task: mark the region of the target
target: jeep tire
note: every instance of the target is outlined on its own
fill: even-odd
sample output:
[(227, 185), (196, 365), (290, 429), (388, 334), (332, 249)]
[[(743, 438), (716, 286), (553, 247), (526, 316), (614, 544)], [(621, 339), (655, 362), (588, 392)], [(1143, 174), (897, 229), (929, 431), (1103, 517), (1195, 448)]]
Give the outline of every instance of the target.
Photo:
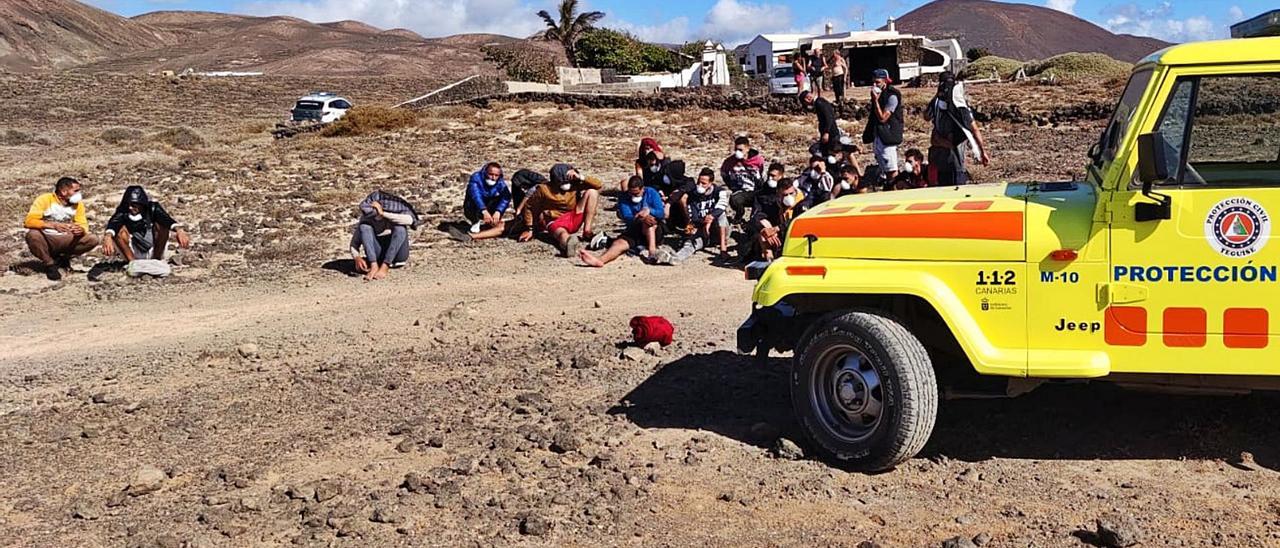
[(821, 454), (857, 470), (876, 472), (890, 469), (912, 457), (924, 447), (934, 427), (938, 404), (937, 382), (928, 353), (918, 339), (898, 322), (873, 312), (856, 311), (830, 317), (814, 328), (796, 351), (791, 374), (791, 396), (797, 419)]

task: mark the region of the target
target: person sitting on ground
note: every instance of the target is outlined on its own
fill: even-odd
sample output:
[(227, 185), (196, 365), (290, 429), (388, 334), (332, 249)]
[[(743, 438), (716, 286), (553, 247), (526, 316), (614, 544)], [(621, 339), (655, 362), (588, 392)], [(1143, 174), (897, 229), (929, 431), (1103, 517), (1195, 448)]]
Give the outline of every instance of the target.
[(175, 220), (160, 203), (152, 201), (142, 186), (134, 185), (126, 188), (120, 203), (108, 221), (102, 241), (103, 255), (109, 257), (116, 255), (117, 249), (127, 263), (142, 259), (163, 260), (169, 238), (172, 233), (180, 249), (189, 249), (190, 239), (183, 226)]
[(894, 190), (905, 190), (910, 189), (923, 188), (927, 186), (925, 158), (922, 152), (914, 148), (909, 150), (904, 154), (907, 161), (906, 168), (893, 180)]
[(792, 220), (807, 208), (807, 197), (795, 187), (794, 180), (787, 178), (780, 181), (775, 192), (763, 192), (759, 194), (753, 208), (753, 216), (750, 229), (761, 258), (766, 261), (771, 261), (781, 254), (788, 226)]
[(404, 199), (387, 192), (377, 190), (367, 196), (359, 205), (361, 216), (354, 231), (350, 247), (357, 271), (365, 274), (365, 281), (384, 279), (392, 268), (397, 268), (406, 264), (409, 258), (408, 231), (419, 226), (419, 218), (414, 207)]
[(642, 176), (632, 176), (628, 181), (628, 191), (618, 203), (617, 213), (624, 226), (622, 233), (604, 252), (597, 256), (586, 249), (578, 250), (578, 257), (584, 264), (594, 267), (602, 267), (618, 258), (629, 250), (634, 250), (640, 255), (651, 260), (659, 260), (658, 246), (663, 237), (665, 210), (662, 199), (656, 189), (646, 186)]
[(846, 195), (867, 193), (872, 190), (870, 185), (864, 185), (861, 183), (862, 179), (857, 167), (851, 164), (842, 164), (840, 170), (840, 182), (833, 187), (831, 199)]
[(90, 233), (82, 198), (82, 184), (73, 178), (63, 176), (55, 184), (54, 191), (38, 196), (33, 202), (24, 220), (25, 239), (31, 253), (41, 264), (48, 279), (54, 281), (61, 280), (63, 276), (62, 270), (70, 270), (70, 262), (72, 258), (93, 250), (99, 243), (98, 238)]
[(811, 161), (809, 167), (797, 180), (795, 184), (800, 191), (809, 198), (811, 206), (816, 206), (830, 199), (834, 185), (834, 181), (831, 174), (827, 172), (827, 163), (823, 157), (814, 157)]
[(722, 257), (728, 254), (728, 235), (730, 223), (726, 212), (730, 206), (731, 194), (727, 188), (715, 184), (715, 172), (709, 168), (703, 168), (700, 173), (696, 183), (690, 191), (685, 194), (683, 206), (689, 219), (687, 223), (685, 243), (676, 256), (677, 261), (685, 260), (710, 243), (713, 233), (717, 236), (719, 251)]
[(601, 183), (597, 178), (581, 176), (577, 169), (568, 164), (556, 164), (551, 170), (549, 184), (540, 185), (530, 198), (523, 212), (522, 221), (524, 229), (518, 238), (520, 242), (527, 242), (534, 237), (535, 232), (544, 232), (552, 237), (558, 250), (566, 257), (576, 257), (584, 239), (595, 245), (594, 239), (598, 236), (593, 230)]
[(871, 91), (871, 100), (868, 119), (863, 135), (864, 143), (873, 144), (880, 176), (887, 185), (895, 179), (899, 170), (898, 146), (903, 142), (904, 121), (901, 94), (892, 84), (893, 80), (886, 69), (875, 69), (874, 74), (874, 81)]
[(731, 192), (730, 205), (736, 220), (743, 221), (745, 214), (745, 209), (753, 203), (756, 190), (763, 185), (765, 166), (765, 160), (758, 150), (752, 148), (750, 139), (746, 136), (740, 136), (735, 139), (733, 153), (724, 160), (720, 168), (721, 178)]
[[(653, 137), (645, 137), (640, 141), (635, 166), (634, 174), (645, 178), (648, 185), (652, 186), (653, 176), (660, 173), (669, 161), (661, 145)], [(629, 178), (625, 178), (620, 183), (619, 188), (624, 194), (627, 190)], [(654, 168), (655, 163), (658, 167)]]
[(785, 176), (785, 166), (779, 162), (772, 162), (767, 169), (763, 187), (758, 190), (753, 197), (753, 208), (754, 206), (754, 198), (762, 193), (770, 194), (776, 191), (779, 183)]
[(528, 169), (519, 169), (512, 177), (510, 183), (512, 199), (512, 203), (516, 205), (514, 216), (518, 219), (522, 217), (523, 210), (527, 202), (528, 197), (532, 195), (538, 185), (546, 184), (549, 181), (541, 173)]
[(502, 236), (505, 231), (505, 222), (503, 218), (511, 204), (512, 197), (501, 167), (497, 162), (490, 162), (471, 176), (464, 199), (464, 216), (471, 225), (468, 233), (463, 233), (456, 228), (451, 227), (450, 236), (454, 239), (462, 241), (490, 239)]
[(833, 154), (838, 150), (841, 143), (841, 132), (838, 125), (838, 120), (835, 107), (831, 102), (824, 98), (820, 97), (809, 91), (799, 93), (801, 103), (814, 111), (817, 117), (818, 127), (818, 141), (820, 153), (824, 156)]

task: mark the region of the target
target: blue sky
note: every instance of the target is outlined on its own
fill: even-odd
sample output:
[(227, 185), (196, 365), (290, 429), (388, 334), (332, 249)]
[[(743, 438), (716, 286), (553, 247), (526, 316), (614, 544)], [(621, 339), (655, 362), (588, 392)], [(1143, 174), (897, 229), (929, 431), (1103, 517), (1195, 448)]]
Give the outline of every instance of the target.
[[(583, 0), (584, 6), (608, 13), (603, 25), (626, 29), (649, 41), (676, 42), (708, 37), (734, 44), (766, 32), (819, 32), (828, 21), (841, 31), (880, 27), (889, 15), (897, 16), (923, 4), (926, 0), (892, 0), (818, 3), (809, 0), (649, 0), (643, 2), (616, 0)], [(405, 27), (430, 37), (469, 32), (489, 32), (521, 36), (536, 32), (540, 24), (532, 14), (539, 9), (551, 9), (555, 2), (550, 0), (86, 0), (91, 4), (128, 16), (158, 10), (203, 10), (261, 15), (292, 15), (319, 22), (354, 18), (383, 28)], [(1229, 24), (1274, 7), (1274, 0), (1235, 0), (1215, 1), (1167, 0), (1021, 0), (1025, 3), (1047, 6), (1079, 16), (1112, 31), (1151, 36), (1177, 42), (1227, 37)]]

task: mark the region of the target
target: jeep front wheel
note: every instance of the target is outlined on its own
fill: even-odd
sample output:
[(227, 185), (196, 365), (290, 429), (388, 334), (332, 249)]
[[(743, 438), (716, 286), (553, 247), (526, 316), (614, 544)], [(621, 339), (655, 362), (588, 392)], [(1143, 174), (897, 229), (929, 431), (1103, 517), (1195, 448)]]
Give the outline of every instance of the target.
[(870, 312), (853, 312), (836, 317), (817, 327), (797, 351), (791, 374), (792, 401), (798, 420), (821, 453), (856, 469), (874, 472), (890, 469), (918, 453), (926, 443), (934, 426), (938, 403), (937, 383), (929, 356), (919, 340), (897, 321)]

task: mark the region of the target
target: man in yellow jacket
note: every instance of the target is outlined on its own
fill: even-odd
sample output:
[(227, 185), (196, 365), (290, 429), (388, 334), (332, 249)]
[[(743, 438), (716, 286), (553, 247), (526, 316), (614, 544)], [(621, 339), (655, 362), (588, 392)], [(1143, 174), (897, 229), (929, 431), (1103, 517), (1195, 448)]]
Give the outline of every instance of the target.
[(81, 192), (81, 184), (73, 178), (63, 177), (56, 182), (54, 191), (37, 197), (25, 218), (24, 226), (27, 230), (25, 239), (30, 251), (41, 263), (49, 279), (55, 281), (62, 279), (62, 269), (69, 269), (71, 258), (87, 253), (99, 245), (99, 239), (90, 233)]

